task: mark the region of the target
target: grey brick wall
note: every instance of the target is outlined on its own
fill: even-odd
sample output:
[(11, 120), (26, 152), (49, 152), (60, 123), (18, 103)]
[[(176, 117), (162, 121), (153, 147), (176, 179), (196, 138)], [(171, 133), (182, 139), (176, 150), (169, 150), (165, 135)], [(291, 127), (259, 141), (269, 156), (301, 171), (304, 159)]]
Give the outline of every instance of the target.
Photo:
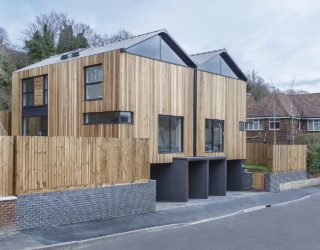
[(248, 172), (243, 172), (242, 175), (242, 187), (243, 191), (254, 191), (252, 187), (252, 173)]
[(280, 183), (295, 181), (308, 179), (307, 178), (307, 175), (305, 171), (294, 171), (296, 172), (277, 173), (266, 173), (265, 176), (265, 190), (267, 191), (274, 192), (278, 192), (280, 191), (279, 186)]
[(148, 183), (130, 184), (96, 188), (71, 190), (60, 192), (55, 192), (38, 194), (22, 195), (17, 197), (17, 230), (45, 226), (54, 226), (64, 224), (78, 223), (88, 221), (104, 219), (129, 215), (151, 212), (155, 211), (156, 191), (156, 182), (151, 179)]

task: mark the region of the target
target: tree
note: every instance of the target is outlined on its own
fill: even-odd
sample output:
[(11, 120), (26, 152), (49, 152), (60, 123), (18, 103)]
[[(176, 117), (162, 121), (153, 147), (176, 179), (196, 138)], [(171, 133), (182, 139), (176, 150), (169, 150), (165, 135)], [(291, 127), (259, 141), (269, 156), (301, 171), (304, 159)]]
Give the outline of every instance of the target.
[(252, 72), (247, 74), (247, 80), (248, 78), (247, 87), (247, 92), (252, 94), (252, 95), (255, 99), (257, 101), (261, 100), (264, 97), (270, 94), (271, 92), (271, 88), (270, 84), (265, 83), (265, 80), (260, 76), (258, 74), (255, 70), (252, 70)]
[(29, 40), (25, 41), (25, 45), (28, 50), (28, 53), (29, 61), (33, 63), (41, 60), (51, 56), (55, 54), (54, 36), (52, 32), (48, 27), (49, 26), (45, 25), (44, 26), (42, 31), (36, 31), (33, 35), (33, 37)]
[(73, 29), (72, 25), (65, 25), (61, 31), (60, 33), (58, 42), (57, 47), (57, 53), (62, 53), (70, 51), (81, 48), (85, 48), (89, 46), (87, 40), (84, 35), (84, 32), (81, 32), (75, 35)]
[(105, 35), (103, 36), (97, 33), (88, 25), (74, 20), (70, 18), (64, 13), (51, 12), (48, 14), (40, 14), (35, 17), (35, 21), (29, 24), (23, 32), (23, 37), (28, 54), (29, 60), (31, 62), (36, 62), (56, 53), (61, 53), (87, 47), (100, 46), (132, 36), (131, 33), (123, 29), (112, 35)]

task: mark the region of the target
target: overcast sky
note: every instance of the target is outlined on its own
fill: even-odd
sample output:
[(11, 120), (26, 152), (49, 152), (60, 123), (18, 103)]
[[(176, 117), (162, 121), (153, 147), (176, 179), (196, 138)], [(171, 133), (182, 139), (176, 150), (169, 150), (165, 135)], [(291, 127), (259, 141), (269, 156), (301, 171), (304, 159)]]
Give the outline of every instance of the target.
[(4, 27), (8, 32), (12, 42), (21, 44), (21, 32), (29, 22), (33, 21), (35, 15), (39, 13), (46, 13), (52, 10), (65, 12), (71, 17), (79, 21), (89, 24), (99, 33), (112, 33), (122, 28), (130, 31), (135, 35), (165, 28), (187, 52), (194, 53), (222, 48), (226, 48), (244, 73), (254, 69), (267, 81), (282, 89), (287, 88), (294, 78), (295, 82), (295, 89), (303, 89), (309, 92), (320, 92), (320, 0), (192, 0), (165, 0), (161, 1), (143, 0), (115, 0), (111, 1), (93, 0), (0, 0), (0, 26)]

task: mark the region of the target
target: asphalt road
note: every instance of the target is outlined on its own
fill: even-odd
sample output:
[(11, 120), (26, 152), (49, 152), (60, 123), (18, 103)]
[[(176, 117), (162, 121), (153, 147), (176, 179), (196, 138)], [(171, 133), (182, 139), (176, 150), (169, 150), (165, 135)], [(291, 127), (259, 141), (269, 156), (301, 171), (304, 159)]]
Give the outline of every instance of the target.
[(131, 249), (129, 250), (181, 249), (185, 250), (192, 249), (216, 249), (220, 250), (227, 249), (247, 250), (280, 249), (320, 249), (320, 195), (316, 195), (311, 197), (284, 205), (272, 207), (240, 214), (225, 218), (207, 222), (196, 224), (149, 231), (145, 232), (138, 232), (123, 236), (112, 237), (105, 239), (98, 239), (90, 243), (81, 245), (76, 249), (93, 249), (97, 250), (101, 249), (116, 250)]

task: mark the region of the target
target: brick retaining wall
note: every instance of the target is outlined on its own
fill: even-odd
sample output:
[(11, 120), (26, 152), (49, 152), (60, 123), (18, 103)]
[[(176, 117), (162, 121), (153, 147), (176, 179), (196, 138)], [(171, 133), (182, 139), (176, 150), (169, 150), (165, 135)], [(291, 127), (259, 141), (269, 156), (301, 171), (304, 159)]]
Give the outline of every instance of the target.
[(147, 183), (128, 184), (86, 189), (70, 190), (59, 192), (53, 192), (47, 193), (22, 195), (17, 197), (17, 230), (20, 230), (35, 227), (48, 226), (52, 226), (90, 221), (137, 214), (151, 212), (155, 211), (156, 191), (156, 182), (151, 180)]
[(16, 226), (16, 197), (0, 197), (0, 232), (6, 231), (10, 231), (15, 230)]

